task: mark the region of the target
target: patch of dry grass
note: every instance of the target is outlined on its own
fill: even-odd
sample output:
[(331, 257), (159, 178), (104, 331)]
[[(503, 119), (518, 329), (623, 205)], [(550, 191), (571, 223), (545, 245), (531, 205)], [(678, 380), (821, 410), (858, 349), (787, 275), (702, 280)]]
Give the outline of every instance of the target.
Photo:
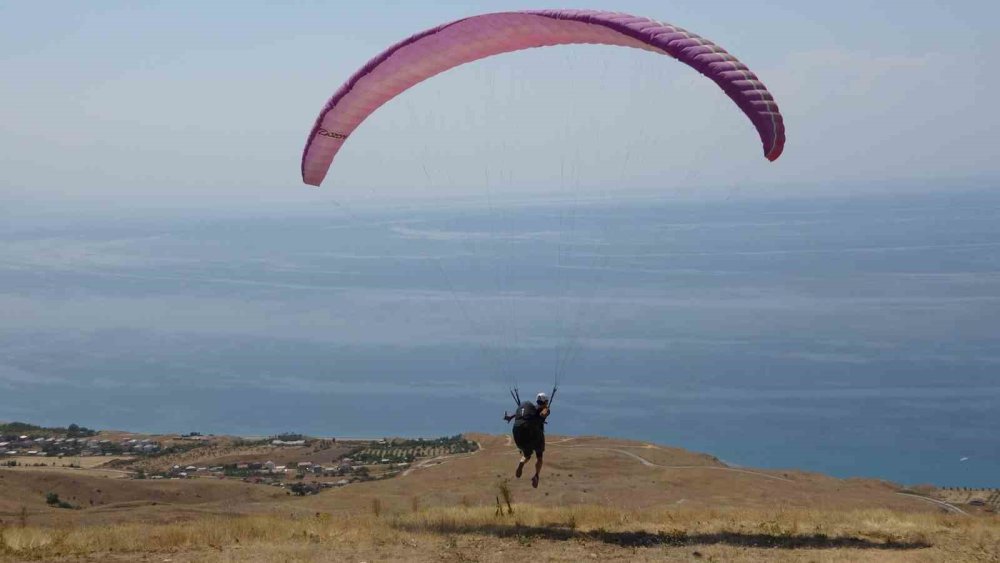
[(775, 511), (682, 509), (639, 511), (622, 510), (604, 506), (580, 506), (553, 508), (515, 505), (514, 514), (497, 519), (494, 511), (478, 508), (453, 507), (400, 516), (394, 521), (397, 527), (414, 532), (491, 534), (500, 536), (529, 535), (552, 539), (599, 538), (605, 541), (629, 544), (629, 534), (646, 533), (647, 543), (737, 543), (769, 545), (775, 547), (822, 547), (853, 543), (874, 547), (889, 546), (916, 548), (932, 545), (935, 538), (974, 532), (1000, 542), (1000, 519), (976, 519), (943, 514), (901, 513), (883, 510), (828, 512), (817, 510), (779, 510)]
[(29, 527), (23, 528), (10, 528), (0, 531), (0, 554), (29, 559), (43, 559), (104, 553), (141, 553), (217, 549), (230, 545), (334, 542), (347, 541), (371, 544), (390, 535), (375, 516), (336, 519), (324, 514), (308, 518), (295, 518), (287, 516), (205, 517), (189, 521), (169, 524), (127, 524), (104, 526), (88, 526), (71, 529)]
[(678, 510), (626, 511), (603, 506), (546, 507), (514, 505), (514, 514), (497, 517), (493, 507), (457, 507), (337, 516), (325, 514), (296, 518), (285, 516), (205, 517), (173, 524), (93, 526), (69, 529), (30, 527), (0, 529), (0, 558), (43, 560), (106, 554), (199, 553), (197, 559), (247, 549), (257, 561), (288, 560), (295, 553), (330, 553), (332, 548), (398, 554), (402, 557), (433, 559), (441, 549), (457, 549), (459, 537), (468, 543), (487, 542), (516, 549), (534, 545), (543, 555), (545, 546), (594, 546), (624, 554), (647, 548), (665, 556), (673, 549), (689, 554), (693, 548), (725, 558), (753, 559), (761, 553), (783, 553), (782, 558), (822, 551), (833, 559), (872, 558), (937, 560), (947, 553), (951, 560), (1000, 561), (1000, 517), (973, 518), (944, 514), (902, 513), (879, 510), (832, 512), (813, 510)]

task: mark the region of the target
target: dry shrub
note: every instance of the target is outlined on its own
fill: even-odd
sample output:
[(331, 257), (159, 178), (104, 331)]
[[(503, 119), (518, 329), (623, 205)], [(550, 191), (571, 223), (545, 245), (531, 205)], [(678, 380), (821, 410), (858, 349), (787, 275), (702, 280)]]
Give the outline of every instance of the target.
[(508, 515), (513, 515), (513, 510), (512, 506), (513, 496), (507, 479), (497, 482), (497, 489), (500, 497), (506, 505)]

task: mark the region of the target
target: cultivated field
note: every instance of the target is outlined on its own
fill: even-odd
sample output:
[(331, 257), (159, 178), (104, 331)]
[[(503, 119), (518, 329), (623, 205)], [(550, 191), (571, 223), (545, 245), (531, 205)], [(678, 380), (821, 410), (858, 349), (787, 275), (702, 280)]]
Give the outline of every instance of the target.
[(120, 463), (127, 463), (132, 461), (136, 458), (132, 456), (67, 456), (59, 458), (34, 456), (6, 456), (0, 459), (4, 462), (15, 462), (20, 467), (28, 468), (47, 467), (61, 467), (87, 469), (98, 468), (107, 464)]

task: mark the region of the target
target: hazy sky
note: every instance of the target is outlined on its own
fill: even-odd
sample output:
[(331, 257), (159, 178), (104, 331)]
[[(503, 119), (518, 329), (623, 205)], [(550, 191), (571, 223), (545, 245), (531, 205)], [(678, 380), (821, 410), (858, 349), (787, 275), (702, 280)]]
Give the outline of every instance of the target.
[(414, 32), (463, 16), (508, 9), (548, 7), (525, 1), (466, 1), (458, 2), (31, 2), (0, 3), (0, 205), (9, 210), (24, 202), (54, 207), (143, 205), (220, 206), (282, 201), (310, 202), (342, 197), (359, 201), (402, 194), (437, 197), (489, 188), (502, 191), (713, 190), (838, 190), (848, 184), (906, 189), (943, 179), (970, 178), (989, 182), (999, 177), (1000, 115), (993, 105), (1000, 81), (990, 67), (1000, 50), (995, 28), (1000, 9), (998, 2), (868, 1), (617, 1), (605, 7), (675, 23), (720, 43), (755, 70), (777, 97), (789, 128), (786, 152), (777, 164), (765, 162), (750, 124), (712, 83), (667, 58), (635, 50), (595, 46), (561, 47), (505, 55), (449, 71), (394, 99), (362, 126), (340, 154), (324, 187), (317, 192), (299, 183), (299, 160), (305, 137), (325, 100), (356, 68), (390, 44)]

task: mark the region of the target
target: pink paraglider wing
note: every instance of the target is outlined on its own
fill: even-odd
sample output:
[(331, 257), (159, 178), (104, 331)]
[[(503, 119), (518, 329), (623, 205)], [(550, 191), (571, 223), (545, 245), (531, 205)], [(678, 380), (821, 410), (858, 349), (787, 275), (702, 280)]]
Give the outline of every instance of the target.
[(493, 55), (524, 49), (554, 45), (590, 43), (633, 47), (671, 56), (695, 69), (718, 84), (747, 116), (758, 131), (766, 158), (773, 161), (782, 153), (785, 137), (783, 120), (774, 98), (752, 71), (722, 48), (709, 41), (675, 26), (620, 13), (579, 10), (546, 10), (487, 14), (463, 19), (422, 32), (394, 45), (370, 61), (350, 78), (329, 100), (318, 117), (305, 146), (302, 159), (302, 176), (305, 183), (318, 186), (323, 180), (337, 152), (350, 135), (368, 116), (389, 100), (418, 83), (453, 67)]

